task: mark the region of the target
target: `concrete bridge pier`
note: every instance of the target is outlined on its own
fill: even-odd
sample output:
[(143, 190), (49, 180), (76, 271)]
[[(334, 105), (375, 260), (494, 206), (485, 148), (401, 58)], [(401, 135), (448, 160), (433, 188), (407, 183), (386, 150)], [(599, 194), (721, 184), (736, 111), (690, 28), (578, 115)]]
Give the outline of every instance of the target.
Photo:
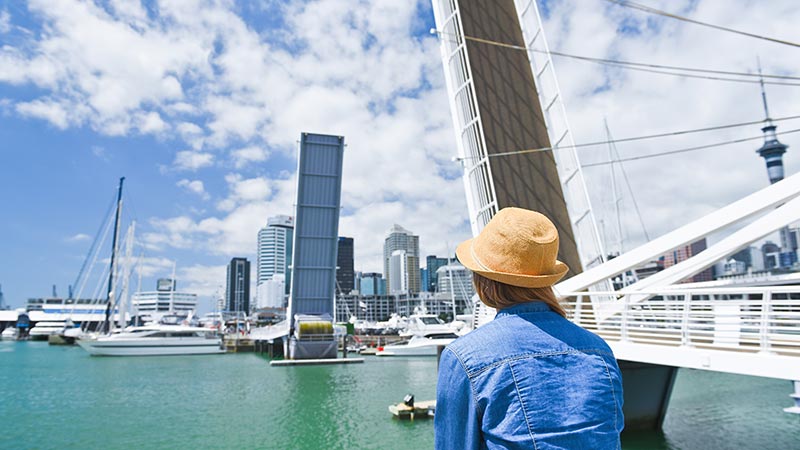
[(623, 410), (626, 430), (640, 430), (645, 429), (660, 430), (662, 426), (667, 410), (674, 382), (678, 369), (677, 367), (659, 365), (628, 361), (618, 360), (622, 375), (624, 398)]

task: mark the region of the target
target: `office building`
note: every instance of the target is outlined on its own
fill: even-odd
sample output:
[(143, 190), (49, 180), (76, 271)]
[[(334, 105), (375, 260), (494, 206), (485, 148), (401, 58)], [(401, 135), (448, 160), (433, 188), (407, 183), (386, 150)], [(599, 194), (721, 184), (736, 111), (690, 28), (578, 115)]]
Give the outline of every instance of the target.
[[(384, 260), (384, 277), (387, 283), (387, 288), (391, 294), (394, 291), (404, 291), (412, 293), (417, 293), (421, 291), (419, 257), (419, 237), (399, 225), (396, 224), (387, 231), (384, 246), (383, 258)], [(390, 261), (394, 254), (398, 250), (403, 251), (405, 260), (402, 264), (404, 280), (392, 280), (392, 275), (390, 269)], [(394, 270), (400, 269), (401, 265), (398, 261)]]
[(230, 262), (227, 269), (226, 300), (226, 310), (233, 312), (242, 312), (246, 314), (250, 314), (250, 262), (245, 258), (235, 257)]
[(132, 312), (136, 315), (158, 313), (186, 313), (197, 310), (197, 294), (182, 292), (177, 292), (176, 288), (177, 284), (175, 280), (167, 278), (161, 278), (157, 280), (155, 291), (146, 291), (134, 293), (131, 298)]
[(359, 288), (360, 295), (365, 296), (379, 296), (386, 295), (386, 288), (385, 279), (383, 279), (382, 274), (371, 272), (369, 273), (362, 273), (360, 279)]
[(388, 293), (393, 295), (400, 294), (405, 294), (409, 293), (409, 279), (410, 277), (407, 253), (405, 250), (395, 250), (392, 254), (389, 261), (388, 282)]
[(428, 283), (425, 287), (428, 292), (437, 292), (437, 273), (439, 268), (448, 264), (448, 259), (446, 258), (438, 257), (434, 255), (430, 255), (426, 257), (426, 266), (428, 274)]
[(336, 280), (337, 284), (336, 289), (337, 295), (349, 294), (356, 289), (355, 284), (354, 257), (354, 242), (353, 238), (347, 237), (338, 237), (337, 267), (336, 272)]
[(269, 218), (266, 226), (258, 232), (257, 273), (257, 289), (261, 290), (261, 285), (278, 274), (284, 276), (284, 295), (288, 295), (291, 278), (291, 267), (294, 224), (293, 216), (280, 215)]

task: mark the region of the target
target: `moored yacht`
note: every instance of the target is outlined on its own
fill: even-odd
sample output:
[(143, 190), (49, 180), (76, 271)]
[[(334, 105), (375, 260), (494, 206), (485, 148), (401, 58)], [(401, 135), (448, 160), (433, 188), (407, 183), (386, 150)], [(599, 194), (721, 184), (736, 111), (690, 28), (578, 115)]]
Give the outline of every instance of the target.
[(391, 344), (378, 348), (376, 356), (436, 356), (438, 347), (447, 345), (454, 341), (458, 336), (454, 333), (450, 332), (443, 332), (441, 333), (431, 333), (424, 335), (414, 335), (408, 340)]
[(61, 332), (65, 327), (66, 321), (41, 321), (31, 328), (29, 334), (31, 340), (48, 340), (49, 336)]
[(221, 336), (206, 328), (177, 325), (164, 325), (160, 324), (140, 327), (130, 327), (121, 332), (92, 339), (81, 339), (77, 341), (78, 345), (94, 356), (143, 356), (217, 354), (225, 352)]

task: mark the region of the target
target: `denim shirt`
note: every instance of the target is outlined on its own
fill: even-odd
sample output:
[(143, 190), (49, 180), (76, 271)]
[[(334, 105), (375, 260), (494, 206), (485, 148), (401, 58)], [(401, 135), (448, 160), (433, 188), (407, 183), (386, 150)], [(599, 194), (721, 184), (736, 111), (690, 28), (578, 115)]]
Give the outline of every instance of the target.
[(603, 340), (552, 311), (545, 303), (536, 301), (517, 305), (501, 310), (493, 321), (456, 340), (446, 347), (440, 359), (435, 420), (435, 449), (620, 449), (619, 434), (623, 427), (621, 374), (611, 350)]

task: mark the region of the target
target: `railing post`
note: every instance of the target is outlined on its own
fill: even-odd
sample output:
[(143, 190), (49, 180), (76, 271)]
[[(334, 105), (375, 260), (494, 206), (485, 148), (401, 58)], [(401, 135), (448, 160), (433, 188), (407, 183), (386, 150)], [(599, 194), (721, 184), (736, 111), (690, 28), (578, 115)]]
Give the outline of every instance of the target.
[(628, 321), (630, 301), (630, 296), (626, 294), (623, 297), (623, 310), (621, 316), (621, 341), (628, 341)]
[(577, 295), (574, 312), (573, 315), (573, 322), (578, 325), (581, 325), (581, 311), (582, 305), (583, 295)]
[(682, 346), (690, 346), (689, 327), (690, 312), (691, 308), (691, 304), (692, 292), (684, 294), (681, 330), (682, 342)]
[(771, 303), (772, 291), (767, 289), (762, 295), (762, 305), (760, 329), (760, 353), (770, 353), (769, 330), (769, 324), (771, 313)]

